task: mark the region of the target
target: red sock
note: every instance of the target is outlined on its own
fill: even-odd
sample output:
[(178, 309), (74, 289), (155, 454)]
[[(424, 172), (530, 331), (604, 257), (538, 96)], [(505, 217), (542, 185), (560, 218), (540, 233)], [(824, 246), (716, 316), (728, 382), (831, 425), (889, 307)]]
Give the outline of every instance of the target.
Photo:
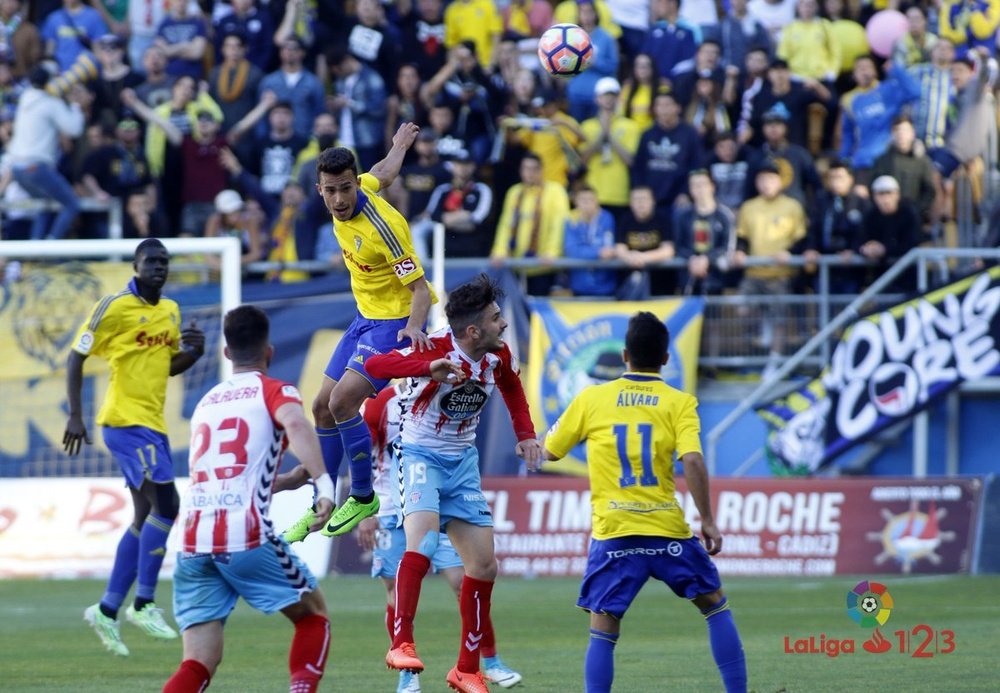
[(399, 565), (396, 578), (395, 595), (394, 633), (392, 647), (395, 648), (406, 642), (414, 642), (413, 627), (413, 622), (417, 608), (421, 587), (422, 580), (430, 568), (431, 563), (429, 558), (418, 552), (412, 551), (406, 551)]
[(324, 672), (330, 641), (329, 619), (325, 615), (313, 614), (301, 619), (295, 623), (295, 630), (289, 654), (289, 666), (291, 682), (290, 693), (314, 693)]
[(480, 649), (486, 628), (490, 622), (489, 615), (493, 581), (477, 580), (466, 575), (463, 579), (460, 598), (460, 608), (462, 624), (462, 640), (457, 665), (458, 670), (462, 672), (474, 673), (479, 671)]
[(163, 693), (200, 693), (208, 687), (211, 678), (208, 669), (199, 661), (192, 659), (182, 660), (178, 669), (163, 687)]
[(387, 605), (386, 610), (386, 616), (385, 623), (391, 644), (394, 638), (395, 609), (394, 605)]
[(480, 643), (480, 655), (484, 658), (496, 656), (497, 652), (493, 627), (490, 614), (487, 612), (483, 625), (483, 637)]

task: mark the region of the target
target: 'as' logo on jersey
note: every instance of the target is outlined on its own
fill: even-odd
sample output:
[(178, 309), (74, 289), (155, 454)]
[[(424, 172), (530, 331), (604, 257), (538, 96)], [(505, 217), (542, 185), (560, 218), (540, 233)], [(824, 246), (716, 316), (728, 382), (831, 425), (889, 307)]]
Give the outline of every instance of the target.
[(397, 277), (401, 279), (414, 272), (417, 268), (416, 264), (413, 259), (408, 257), (393, 263), (392, 267)]
[(487, 393), (477, 383), (467, 382), (462, 386), (452, 390), (443, 396), (440, 403), (441, 410), (445, 415), (454, 420), (464, 420), (477, 415), (483, 408), (488, 398)]

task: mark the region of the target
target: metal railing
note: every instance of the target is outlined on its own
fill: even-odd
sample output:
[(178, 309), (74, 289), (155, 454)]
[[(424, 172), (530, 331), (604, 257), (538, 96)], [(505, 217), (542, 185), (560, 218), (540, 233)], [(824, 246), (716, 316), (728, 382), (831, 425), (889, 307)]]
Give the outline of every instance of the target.
[[(104, 202), (91, 198), (81, 197), (79, 201), (83, 212), (105, 212), (108, 216), (108, 239), (115, 240), (123, 238), (123, 205), (120, 198), (111, 198)], [(40, 212), (57, 212), (61, 207), (60, 203), (54, 200), (35, 198), (13, 201), (6, 201), (0, 200), (0, 234), (9, 213), (14, 212), (24, 212), (32, 214)]]

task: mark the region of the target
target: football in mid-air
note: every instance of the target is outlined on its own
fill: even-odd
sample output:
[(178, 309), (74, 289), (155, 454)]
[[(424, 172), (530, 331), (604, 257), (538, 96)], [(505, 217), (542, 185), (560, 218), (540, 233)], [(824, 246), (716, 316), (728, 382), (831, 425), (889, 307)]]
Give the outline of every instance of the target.
[(574, 24), (564, 23), (555, 25), (546, 30), (539, 40), (538, 54), (544, 69), (550, 74), (560, 77), (571, 77), (581, 73), (590, 65), (594, 56), (594, 48), (589, 35), (585, 30)]

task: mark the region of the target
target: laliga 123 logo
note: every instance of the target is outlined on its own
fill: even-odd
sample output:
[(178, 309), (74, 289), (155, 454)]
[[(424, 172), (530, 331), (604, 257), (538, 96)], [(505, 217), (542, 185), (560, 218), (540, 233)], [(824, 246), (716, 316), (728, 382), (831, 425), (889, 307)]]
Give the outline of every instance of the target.
[[(873, 581), (863, 580), (848, 591), (846, 598), (847, 615), (861, 628), (875, 628), (871, 636), (860, 643), (862, 650), (872, 654), (883, 654), (895, 649), (902, 654), (909, 654), (914, 658), (927, 658), (953, 653), (956, 648), (955, 632), (950, 629), (938, 629), (923, 623), (910, 628), (896, 630), (889, 636), (883, 635), (879, 628), (888, 622), (895, 606), (895, 602), (886, 585)], [(821, 632), (818, 637), (814, 635), (795, 639), (785, 635), (783, 651), (787, 654), (823, 654), (832, 658), (844, 654), (855, 654), (857, 644), (854, 638), (832, 638)]]

